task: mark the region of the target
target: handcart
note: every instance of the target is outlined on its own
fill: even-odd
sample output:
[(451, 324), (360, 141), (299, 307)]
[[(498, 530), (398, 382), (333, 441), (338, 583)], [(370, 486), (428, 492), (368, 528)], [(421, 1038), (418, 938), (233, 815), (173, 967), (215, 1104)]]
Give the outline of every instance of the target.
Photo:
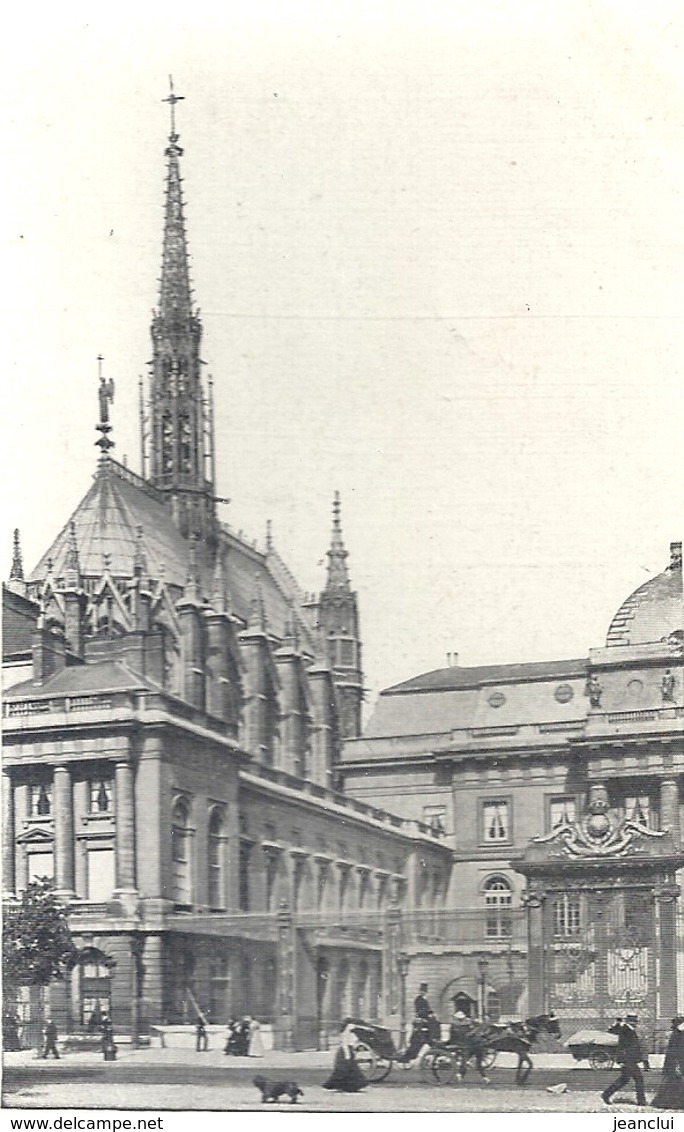
[(615, 1063), (615, 1058), (618, 1042), (618, 1036), (604, 1031), (582, 1030), (572, 1035), (562, 1044), (569, 1049), (576, 1061), (588, 1060), (593, 1069), (612, 1069)]

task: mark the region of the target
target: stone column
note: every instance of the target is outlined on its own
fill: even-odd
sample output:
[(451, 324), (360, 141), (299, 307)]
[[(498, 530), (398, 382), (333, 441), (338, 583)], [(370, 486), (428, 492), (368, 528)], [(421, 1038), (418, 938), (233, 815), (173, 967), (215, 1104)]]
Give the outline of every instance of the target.
[(133, 768), (128, 760), (120, 760), (115, 764), (115, 817), (116, 825), (115, 842), (116, 864), (116, 892), (131, 892), (136, 890), (135, 861), (135, 824), (133, 782)]
[(536, 885), (523, 894), (523, 903), (527, 906), (528, 918), (528, 953), (529, 1015), (532, 1016), (544, 1013), (546, 995), (544, 953), (544, 922), (545, 894), (542, 888)]
[(3, 899), (8, 899), (14, 896), (15, 892), (15, 810), (14, 787), (10, 775), (4, 770), (2, 776), (2, 864), (3, 886)]
[(54, 767), (53, 782), (54, 808), (55, 815), (54, 825), (55, 881), (57, 891), (66, 896), (74, 896), (74, 820), (72, 783), (69, 768), (65, 766)]
[(676, 779), (663, 779), (660, 784), (660, 829), (664, 831), (670, 831), (675, 842), (679, 843), (681, 836), (679, 814), (679, 788)]
[(677, 986), (676, 915), (677, 899), (680, 893), (680, 887), (672, 882), (664, 882), (654, 888), (654, 896), (659, 908), (659, 931), (658, 940), (659, 968), (657, 1013), (660, 1020), (669, 1019), (674, 1012), (677, 1001)]
[(278, 1017), (276, 1026), (280, 1033), (281, 1048), (288, 1050), (294, 1049), (295, 1029), (296, 1025), (295, 948), (296, 935), (290, 909), (284, 902), (277, 913), (278, 951), (277, 965), (278, 981)]

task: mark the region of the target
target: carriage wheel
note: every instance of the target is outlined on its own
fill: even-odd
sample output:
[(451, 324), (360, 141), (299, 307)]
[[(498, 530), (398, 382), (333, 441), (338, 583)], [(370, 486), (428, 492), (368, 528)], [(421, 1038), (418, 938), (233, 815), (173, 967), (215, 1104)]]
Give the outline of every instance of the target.
[(457, 1059), (452, 1052), (445, 1050), (436, 1050), (431, 1052), (430, 1056), (432, 1080), (439, 1085), (444, 1085), (451, 1084), (457, 1076), (458, 1068), (458, 1064)]
[(392, 1061), (378, 1056), (366, 1043), (359, 1043), (356, 1047), (354, 1053), (355, 1059), (364, 1076), (369, 1083), (377, 1083), (383, 1080), (388, 1076), (392, 1066)]
[(428, 1084), (434, 1081), (433, 1065), (435, 1056), (438, 1051), (434, 1049), (429, 1049), (423, 1054), (418, 1063), (418, 1069), (422, 1080)]
[(487, 1070), (493, 1066), (497, 1057), (497, 1051), (489, 1046), (481, 1051), (480, 1058), (480, 1063), (483, 1070)]
[(608, 1070), (613, 1068), (614, 1060), (612, 1055), (604, 1049), (596, 1049), (591, 1055), (589, 1059), (592, 1068), (598, 1070)]

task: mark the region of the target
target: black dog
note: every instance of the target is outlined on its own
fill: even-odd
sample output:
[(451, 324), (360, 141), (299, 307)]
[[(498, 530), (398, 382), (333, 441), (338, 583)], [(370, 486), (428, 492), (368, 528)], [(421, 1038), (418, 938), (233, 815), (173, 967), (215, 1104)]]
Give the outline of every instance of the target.
[(299, 1096), (303, 1096), (304, 1094), (295, 1081), (276, 1081), (270, 1080), (261, 1076), (256, 1076), (253, 1080), (254, 1085), (258, 1088), (262, 1095), (261, 1098), (262, 1103), (277, 1102), (283, 1096), (289, 1096), (291, 1104), (296, 1104)]

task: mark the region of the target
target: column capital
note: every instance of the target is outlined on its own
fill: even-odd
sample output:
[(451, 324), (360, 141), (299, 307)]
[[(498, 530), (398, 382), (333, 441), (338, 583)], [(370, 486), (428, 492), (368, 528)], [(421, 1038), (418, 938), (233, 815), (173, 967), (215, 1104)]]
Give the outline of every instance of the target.
[(681, 893), (681, 887), (677, 884), (673, 882), (665, 882), (654, 887), (653, 892), (654, 897), (657, 903), (662, 904), (670, 904), (676, 902)]

